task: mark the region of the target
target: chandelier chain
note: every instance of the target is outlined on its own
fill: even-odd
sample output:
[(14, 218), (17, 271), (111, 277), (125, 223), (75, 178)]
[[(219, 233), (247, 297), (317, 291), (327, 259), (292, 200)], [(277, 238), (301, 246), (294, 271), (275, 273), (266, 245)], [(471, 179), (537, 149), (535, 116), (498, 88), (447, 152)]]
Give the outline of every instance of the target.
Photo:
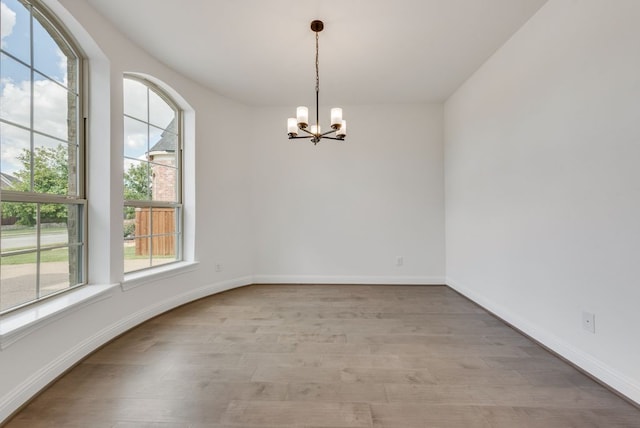
[(316, 57), (315, 61), (316, 73), (316, 93), (320, 92), (319, 91), (319, 33), (317, 32), (315, 33), (316, 39)]

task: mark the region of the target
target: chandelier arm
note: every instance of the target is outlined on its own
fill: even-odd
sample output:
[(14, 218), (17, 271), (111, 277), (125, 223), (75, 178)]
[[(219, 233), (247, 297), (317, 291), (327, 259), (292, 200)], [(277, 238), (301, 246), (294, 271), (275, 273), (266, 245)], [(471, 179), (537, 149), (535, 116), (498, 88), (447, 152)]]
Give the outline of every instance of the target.
[(326, 136), (322, 136), (322, 138), (331, 139), (331, 140), (344, 141), (344, 137), (334, 137)]
[(337, 131), (336, 129), (332, 129), (328, 131), (319, 135), (322, 137), (323, 137), (327, 135), (331, 134)]
[(289, 139), (309, 139), (314, 137), (311, 135), (309, 136), (289, 136)]
[(298, 129), (312, 136), (313, 136), (316, 135), (311, 132), (306, 128), (300, 128)]

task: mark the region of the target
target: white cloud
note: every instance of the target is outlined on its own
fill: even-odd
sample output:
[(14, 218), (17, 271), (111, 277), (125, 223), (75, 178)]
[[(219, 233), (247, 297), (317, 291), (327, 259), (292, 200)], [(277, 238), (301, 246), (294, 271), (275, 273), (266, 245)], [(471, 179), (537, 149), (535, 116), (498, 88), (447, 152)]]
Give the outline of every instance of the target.
[(68, 59), (67, 57), (58, 46), (56, 49), (56, 54), (58, 58), (58, 62), (57, 64), (61, 73), (63, 77), (62, 82), (65, 86), (68, 86), (68, 82), (67, 69)]
[(132, 149), (137, 149), (146, 148), (146, 143), (147, 135), (138, 133), (136, 134), (127, 134), (125, 144)]
[[(63, 106), (67, 105), (67, 92), (54, 82), (47, 80), (34, 81), (34, 112), (36, 123), (34, 127), (38, 130), (65, 140), (68, 138), (67, 131), (67, 109)], [(30, 81), (14, 82), (8, 79), (2, 79), (2, 103), (0, 107), (2, 117), (7, 120), (25, 126), (30, 127)], [(22, 148), (29, 147), (28, 133), (22, 129), (4, 124), (2, 135), (2, 146), (0, 155), (2, 159), (2, 171), (11, 174), (20, 169), (22, 165), (16, 158), (17, 154), (21, 153)]]
[(0, 5), (0, 14), (1, 18), (0, 27), (0, 34), (2, 42), (2, 46), (4, 47), (4, 38), (11, 35), (16, 22), (16, 13), (12, 10), (3, 2)]

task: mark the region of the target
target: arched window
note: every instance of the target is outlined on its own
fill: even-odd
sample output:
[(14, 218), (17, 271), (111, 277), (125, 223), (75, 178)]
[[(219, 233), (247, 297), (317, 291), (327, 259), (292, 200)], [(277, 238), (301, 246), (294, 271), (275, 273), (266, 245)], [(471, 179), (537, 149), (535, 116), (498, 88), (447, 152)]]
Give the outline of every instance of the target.
[(86, 240), (84, 231), (86, 223), (86, 204), (84, 188), (84, 149), (81, 101), (80, 54), (56, 19), (36, 0), (2, 0), (0, 6), (1, 28), (0, 71), (0, 121), (1, 229), (0, 314), (86, 283)]
[(182, 164), (181, 111), (168, 95), (152, 82), (134, 75), (126, 75), (124, 81), (124, 272), (131, 272), (182, 260)]

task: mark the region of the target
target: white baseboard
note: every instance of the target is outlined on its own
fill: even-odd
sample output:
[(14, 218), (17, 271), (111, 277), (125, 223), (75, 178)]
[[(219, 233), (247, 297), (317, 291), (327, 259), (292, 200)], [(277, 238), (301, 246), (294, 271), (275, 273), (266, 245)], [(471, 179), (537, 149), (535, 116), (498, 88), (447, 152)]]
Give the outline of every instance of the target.
[(417, 276), (352, 276), (346, 275), (342, 276), (310, 275), (281, 275), (260, 274), (252, 276), (254, 284), (387, 284), (398, 285), (402, 284), (407, 285), (441, 285), (445, 284), (445, 277)]
[(549, 331), (543, 330), (505, 308), (495, 304), (490, 300), (448, 277), (446, 284), (450, 287), (540, 343), (578, 367), (601, 382), (636, 404), (640, 405), (640, 384), (631, 379), (599, 360), (567, 343)]
[(83, 358), (98, 348), (119, 335), (151, 318), (176, 307), (201, 298), (239, 287), (251, 284), (253, 280), (251, 276), (247, 276), (208, 285), (174, 296), (163, 301), (152, 304), (102, 329), (59, 356), (33, 374), (19, 385), (0, 399), (0, 425), (23, 405), (45, 387)]

